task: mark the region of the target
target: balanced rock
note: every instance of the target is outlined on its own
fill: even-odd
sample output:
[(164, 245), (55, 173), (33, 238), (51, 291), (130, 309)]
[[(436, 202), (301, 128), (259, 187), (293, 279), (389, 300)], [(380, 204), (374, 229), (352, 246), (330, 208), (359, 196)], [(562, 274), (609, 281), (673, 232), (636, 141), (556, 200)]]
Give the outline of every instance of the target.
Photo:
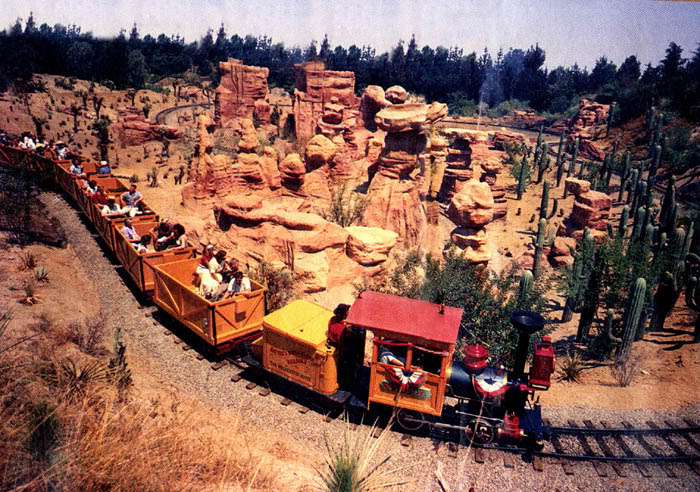
[(281, 188), (281, 181), (280, 172), (278, 166), (278, 157), (274, 147), (266, 146), (262, 157), (260, 161), (261, 170), (266, 182), (270, 189), (275, 190)]
[(481, 228), (493, 220), (493, 211), (495, 205), (489, 184), (472, 180), (465, 183), (460, 191), (453, 196), (447, 211), (448, 216), (456, 225), (470, 228)]
[(589, 191), (591, 184), (589, 181), (568, 177), (565, 180), (565, 187), (567, 191), (575, 196), (578, 196)]
[(335, 154), (337, 149), (335, 144), (331, 140), (320, 134), (313, 137), (308, 143), (305, 150), (305, 157), (307, 170), (311, 170), (329, 164)]
[(305, 166), (300, 157), (299, 154), (293, 153), (287, 155), (280, 164), (279, 167), (280, 177), (282, 186), (296, 192), (298, 192), (304, 182), (305, 170)]
[(453, 251), (457, 252), (462, 258), (471, 263), (486, 263), (490, 261), (492, 253), (487, 244), (487, 235), (485, 229), (474, 229), (457, 227), (449, 236), (453, 245)]
[(346, 250), (348, 257), (362, 265), (375, 265), (380, 263), (386, 261), (391, 250), (396, 244), (399, 236), (396, 232), (374, 227), (351, 226), (344, 228), (349, 232)]
[(588, 228), (600, 231), (606, 231), (607, 229), (609, 215), (612, 207), (612, 201), (611, 197), (604, 193), (595, 191), (588, 191), (577, 196), (573, 206), (572, 212), (569, 218), (569, 222), (577, 229), (584, 229)]
[(408, 93), (402, 86), (396, 85), (386, 89), (385, 94), (386, 99), (395, 104), (401, 104), (405, 103), (408, 98)]
[(418, 130), (422, 130), (427, 122), (426, 111), (427, 107), (425, 104), (415, 103), (413, 104), (404, 104), (386, 107), (378, 112), (375, 117), (375, 123), (381, 129), (389, 133)]

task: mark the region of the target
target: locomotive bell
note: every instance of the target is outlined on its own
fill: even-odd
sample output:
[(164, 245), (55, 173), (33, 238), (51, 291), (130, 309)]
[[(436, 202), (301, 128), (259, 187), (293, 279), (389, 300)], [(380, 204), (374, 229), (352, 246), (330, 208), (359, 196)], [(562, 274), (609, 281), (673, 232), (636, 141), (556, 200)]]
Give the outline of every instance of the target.
[(530, 311), (518, 310), (511, 313), (511, 323), (520, 333), (514, 364), (513, 373), (514, 380), (524, 377), (524, 370), (528, 352), (530, 336), (544, 328), (544, 318), (536, 312)]

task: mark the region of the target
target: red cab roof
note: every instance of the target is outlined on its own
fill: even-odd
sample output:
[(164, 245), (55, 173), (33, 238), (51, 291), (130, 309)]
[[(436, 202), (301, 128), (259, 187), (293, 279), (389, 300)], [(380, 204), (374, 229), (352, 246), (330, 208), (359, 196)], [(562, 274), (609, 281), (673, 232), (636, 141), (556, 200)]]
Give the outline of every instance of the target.
[(441, 306), (430, 302), (374, 292), (363, 292), (356, 300), (352, 306), (346, 319), (347, 323), (373, 330), (378, 330), (451, 344), (456, 343), (457, 335), (463, 312), (461, 308), (444, 306), (441, 314)]

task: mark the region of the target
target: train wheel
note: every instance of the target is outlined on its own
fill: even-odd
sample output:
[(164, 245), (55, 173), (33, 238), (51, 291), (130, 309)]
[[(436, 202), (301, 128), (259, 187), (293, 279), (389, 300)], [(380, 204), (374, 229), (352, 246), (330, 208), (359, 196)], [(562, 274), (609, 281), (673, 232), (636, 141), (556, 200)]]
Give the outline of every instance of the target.
[(399, 425), (404, 429), (408, 431), (416, 431), (420, 429), (425, 423), (425, 417), (421, 412), (404, 409), (403, 408), (398, 410), (397, 414), (396, 419)]
[(478, 445), (486, 445), (493, 441), (496, 433), (495, 428), (491, 424), (486, 421), (477, 418), (469, 421), (466, 426), (465, 431), (465, 435), (470, 443)]

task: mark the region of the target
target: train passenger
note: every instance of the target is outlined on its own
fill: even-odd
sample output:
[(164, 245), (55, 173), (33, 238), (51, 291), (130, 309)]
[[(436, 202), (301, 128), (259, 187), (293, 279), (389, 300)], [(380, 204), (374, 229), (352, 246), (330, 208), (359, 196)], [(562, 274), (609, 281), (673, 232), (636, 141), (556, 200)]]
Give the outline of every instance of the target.
[(162, 251), (166, 249), (172, 249), (185, 248), (187, 244), (184, 227), (180, 224), (175, 224), (172, 228), (172, 232), (166, 236), (159, 237), (156, 242), (155, 247), (156, 251)]
[(214, 247), (212, 244), (208, 244), (204, 249), (200, 258), (200, 260), (194, 273), (194, 285), (199, 287), (201, 280), (201, 275), (205, 272), (209, 272), (209, 262), (213, 259), (214, 253)]
[(87, 177), (83, 170), (82, 163), (77, 159), (73, 159), (72, 164), (69, 170), (72, 175), (85, 178)]
[(107, 204), (108, 198), (104, 191), (104, 186), (98, 185), (95, 192), (91, 198), (92, 202), (99, 206), (103, 206)]
[(133, 221), (130, 217), (125, 220), (124, 226), (121, 229), (121, 233), (131, 242), (136, 242), (140, 241), (140, 237), (136, 231), (133, 226)]
[(154, 251), (151, 245), (152, 240), (152, 236), (148, 234), (142, 235), (139, 241), (136, 245), (136, 250), (138, 254), (150, 253)]
[(105, 175), (111, 173), (111, 169), (110, 166), (107, 161), (103, 160), (101, 160), (99, 168), (98, 166), (97, 174)]
[(225, 298), (230, 298), (239, 293), (251, 292), (252, 289), (251, 285), (250, 280), (244, 273), (239, 270), (234, 273), (231, 281), (229, 282), (226, 293)]
[(225, 260), (227, 253), (223, 250), (219, 250), (215, 255), (209, 262), (209, 272), (218, 280), (216, 281), (222, 282), (223, 280), (222, 272), (224, 271), (225, 265)]
[(56, 151), (59, 159), (64, 160), (65, 160), (67, 156), (68, 150), (64, 142), (60, 141), (56, 142)]
[(125, 213), (119, 206), (116, 202), (114, 197), (108, 197), (107, 202), (102, 209), (101, 213), (105, 216), (111, 216), (122, 215)]
[(136, 208), (141, 208), (141, 202), (143, 199), (143, 195), (137, 191), (135, 184), (131, 184), (129, 190), (121, 195), (121, 198), (125, 205), (125, 207)]
[(173, 226), (170, 219), (166, 217), (161, 220), (152, 230), (152, 233), (157, 240), (163, 237), (169, 236), (172, 232)]

